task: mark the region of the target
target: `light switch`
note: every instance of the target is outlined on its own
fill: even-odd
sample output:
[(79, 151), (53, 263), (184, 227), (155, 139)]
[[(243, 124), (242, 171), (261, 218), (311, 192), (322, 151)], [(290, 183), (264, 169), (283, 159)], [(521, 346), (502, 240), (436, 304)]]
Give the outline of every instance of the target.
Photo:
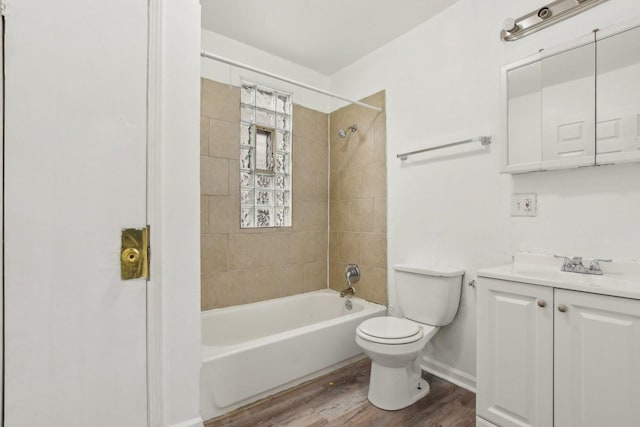
[(511, 216), (527, 216), (532, 217), (537, 215), (537, 199), (535, 193), (528, 193), (524, 194), (512, 194), (511, 211)]

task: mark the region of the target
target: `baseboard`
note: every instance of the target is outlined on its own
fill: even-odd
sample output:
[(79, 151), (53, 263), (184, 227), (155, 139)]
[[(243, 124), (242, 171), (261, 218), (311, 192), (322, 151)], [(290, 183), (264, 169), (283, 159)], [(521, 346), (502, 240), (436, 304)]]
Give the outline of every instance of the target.
[(175, 424), (174, 424), (170, 427), (203, 427), (203, 421), (201, 417), (197, 417), (190, 420), (185, 421)]
[(469, 374), (459, 370), (439, 361), (437, 361), (425, 355), (421, 364), (421, 368), (426, 371), (441, 378), (475, 393), (476, 391), (476, 378)]

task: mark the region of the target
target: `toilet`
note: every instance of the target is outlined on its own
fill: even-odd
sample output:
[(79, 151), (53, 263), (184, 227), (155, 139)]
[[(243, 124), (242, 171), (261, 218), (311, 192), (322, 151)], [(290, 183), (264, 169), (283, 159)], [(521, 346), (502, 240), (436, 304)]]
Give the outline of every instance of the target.
[(421, 376), (422, 351), (427, 343), (438, 331), (440, 327), (449, 324), (454, 318), (458, 309), (464, 271), (458, 268), (444, 265), (395, 265), (394, 270), (398, 305), (404, 317), (377, 317), (366, 320), (358, 326), (356, 333), (356, 342), (367, 356), (372, 360), (368, 399), (374, 406), (387, 410), (397, 410), (407, 407), (428, 394), (430, 386)]

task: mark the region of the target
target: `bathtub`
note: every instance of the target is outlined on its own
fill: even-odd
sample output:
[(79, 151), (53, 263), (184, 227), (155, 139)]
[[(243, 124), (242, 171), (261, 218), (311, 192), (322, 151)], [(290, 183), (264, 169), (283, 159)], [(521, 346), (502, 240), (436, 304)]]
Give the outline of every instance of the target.
[(205, 421), (338, 368), (360, 357), (361, 351), (355, 342), (355, 328), (367, 318), (385, 315), (387, 307), (351, 297), (352, 309), (347, 311), (344, 299), (335, 291), (327, 289), (272, 300), (202, 312), (202, 366), (200, 379), (201, 401), (201, 414)]

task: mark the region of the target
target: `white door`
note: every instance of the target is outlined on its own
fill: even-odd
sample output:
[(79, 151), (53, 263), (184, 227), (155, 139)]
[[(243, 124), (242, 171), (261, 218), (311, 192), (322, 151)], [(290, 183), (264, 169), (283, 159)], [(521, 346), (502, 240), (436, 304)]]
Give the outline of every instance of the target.
[(7, 0), (5, 30), (5, 219), (5, 426), (138, 427), (147, 425), (145, 301), (145, 280), (123, 281), (119, 277), (120, 235), (122, 227), (142, 227), (146, 222), (146, 98), (147, 76), (147, 0), (15, 0)]
[(484, 278), (478, 280), (479, 293), (478, 297), (477, 390), (477, 415), (501, 427), (529, 426), (550, 427), (553, 421), (553, 346), (553, 292), (552, 288)]
[(605, 426), (638, 427), (640, 419), (640, 301), (564, 290), (555, 290), (555, 426), (570, 427), (600, 427)]

